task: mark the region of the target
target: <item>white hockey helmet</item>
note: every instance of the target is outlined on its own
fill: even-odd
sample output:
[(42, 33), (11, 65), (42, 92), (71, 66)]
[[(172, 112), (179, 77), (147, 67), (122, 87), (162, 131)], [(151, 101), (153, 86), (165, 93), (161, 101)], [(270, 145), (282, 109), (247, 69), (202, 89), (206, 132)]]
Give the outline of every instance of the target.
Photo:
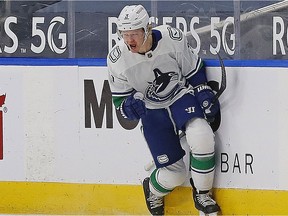
[(125, 6), (120, 13), (119, 16), (117, 20), (117, 27), (118, 31), (134, 30), (143, 28), (146, 34), (147, 32), (147, 28), (149, 21), (149, 16), (145, 8), (141, 5), (127, 5), (129, 6)]

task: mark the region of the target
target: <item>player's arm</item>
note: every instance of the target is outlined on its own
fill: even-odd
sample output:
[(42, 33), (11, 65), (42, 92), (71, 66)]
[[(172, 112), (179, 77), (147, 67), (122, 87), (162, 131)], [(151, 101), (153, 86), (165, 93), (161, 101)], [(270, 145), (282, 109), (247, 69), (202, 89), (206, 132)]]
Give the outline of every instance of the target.
[(194, 74), (191, 76), (186, 78), (187, 82), (191, 85), (193, 86), (194, 93), (204, 112), (208, 121), (213, 121), (215, 116), (218, 112), (220, 108), (220, 105), (218, 100), (214, 101), (215, 95), (213, 91), (209, 85), (207, 84), (208, 82), (206, 74), (206, 68), (204, 64), (205, 63), (201, 61), (199, 57), (198, 57), (201, 62), (198, 70), (196, 70)]
[(113, 93), (112, 95), (112, 101), (116, 109), (119, 109), (124, 100), (128, 97), (127, 96), (125, 97), (113, 96)]
[(112, 96), (112, 100), (114, 105), (116, 109), (120, 111), (121, 115), (125, 118), (132, 120), (136, 120), (146, 115), (146, 109), (144, 101), (140, 98), (135, 96), (136, 91), (133, 88), (129, 87), (129, 86), (125, 80), (117, 78), (110, 72), (108, 73), (110, 74), (108, 80), (110, 85)]
[(208, 83), (206, 72), (206, 68), (204, 63), (198, 55), (194, 54), (192, 49), (188, 43), (186, 37), (184, 37), (182, 47), (183, 45), (183, 52), (180, 54), (182, 58), (180, 62), (183, 74), (189, 84), (193, 87), (194, 93), (202, 108), (206, 116), (209, 121), (213, 119), (220, 109), (220, 105), (217, 99), (213, 104), (212, 102), (215, 97), (214, 93), (210, 86), (206, 83)]
[(185, 35), (183, 38), (179, 43), (180, 48), (178, 48), (178, 50), (177, 55), (176, 53), (178, 63), (182, 70), (182, 73), (186, 79), (189, 83), (191, 85), (194, 87), (204, 84), (207, 84), (207, 79), (205, 67), (204, 63), (200, 57), (196, 54), (194, 53), (192, 48), (189, 44)]

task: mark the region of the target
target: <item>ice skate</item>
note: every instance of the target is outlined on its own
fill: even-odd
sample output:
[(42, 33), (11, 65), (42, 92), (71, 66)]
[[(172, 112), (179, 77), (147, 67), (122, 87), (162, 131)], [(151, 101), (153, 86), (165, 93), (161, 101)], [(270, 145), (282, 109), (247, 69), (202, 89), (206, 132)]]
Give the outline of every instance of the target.
[(150, 178), (148, 177), (144, 179), (143, 183), (143, 187), (146, 203), (148, 209), (152, 215), (164, 215), (164, 198), (162, 197), (157, 197), (156, 195), (152, 194), (149, 188), (149, 184)]
[(201, 191), (197, 192), (196, 190), (193, 190), (193, 198), (195, 206), (195, 208), (199, 210), (199, 215), (202, 216), (207, 215), (212, 216), (216, 216), (218, 212), (220, 209), (219, 205), (211, 198), (209, 191)]

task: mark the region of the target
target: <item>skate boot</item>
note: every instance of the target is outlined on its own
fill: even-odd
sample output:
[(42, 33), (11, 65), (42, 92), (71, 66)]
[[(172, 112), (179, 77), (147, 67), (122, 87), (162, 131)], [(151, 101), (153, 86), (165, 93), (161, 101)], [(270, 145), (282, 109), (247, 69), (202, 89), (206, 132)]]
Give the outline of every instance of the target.
[(149, 188), (149, 184), (150, 178), (148, 177), (144, 179), (143, 183), (143, 187), (146, 203), (148, 209), (152, 215), (164, 215), (164, 198), (162, 197), (157, 197), (156, 195), (152, 194)]
[(220, 207), (219, 206), (211, 197), (209, 191), (201, 191), (197, 192), (196, 190), (193, 190), (193, 198), (195, 206), (195, 208), (199, 210), (200, 215), (203, 215), (216, 216), (218, 211), (220, 211)]

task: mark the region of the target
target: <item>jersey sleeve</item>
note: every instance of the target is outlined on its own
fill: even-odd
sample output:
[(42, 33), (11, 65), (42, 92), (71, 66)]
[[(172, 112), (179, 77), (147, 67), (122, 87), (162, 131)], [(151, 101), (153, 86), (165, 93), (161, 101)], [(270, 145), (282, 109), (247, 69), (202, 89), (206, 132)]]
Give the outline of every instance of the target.
[(113, 103), (117, 109), (121, 104), (122, 102), (125, 98), (133, 93), (134, 89), (130, 86), (125, 78), (126, 77), (122, 77), (112, 72), (114, 71), (108, 66), (108, 80), (110, 87), (112, 95), (112, 99)]
[(206, 72), (204, 64), (201, 58), (196, 54), (193, 51), (187, 40), (186, 36), (182, 33), (184, 38), (180, 41), (179, 45), (181, 48), (177, 50), (176, 58), (178, 63), (181, 68), (182, 73), (183, 75), (190, 84), (194, 87), (207, 82)]

